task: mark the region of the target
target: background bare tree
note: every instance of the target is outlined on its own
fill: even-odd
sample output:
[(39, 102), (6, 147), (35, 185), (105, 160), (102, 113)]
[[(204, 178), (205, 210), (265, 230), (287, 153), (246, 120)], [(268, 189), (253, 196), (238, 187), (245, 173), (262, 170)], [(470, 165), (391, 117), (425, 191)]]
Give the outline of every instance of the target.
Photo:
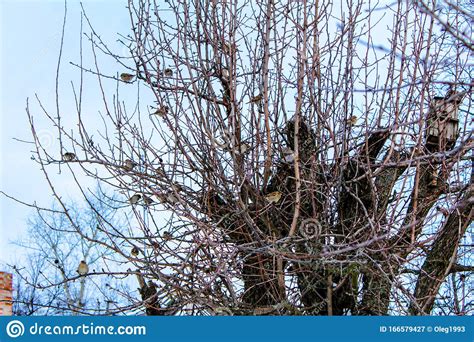
[[(117, 253), (103, 247), (101, 243), (113, 236), (119, 247), (123, 244), (120, 238), (121, 231), (106, 235), (101, 228), (109, 222), (119, 229), (123, 225), (123, 221), (116, 217), (116, 210), (110, 206), (113, 202), (98, 188), (94, 195), (89, 195), (85, 206), (68, 202), (68, 213), (74, 220), (76, 226), (72, 226), (64, 213), (54, 208), (50, 210), (38, 210), (28, 221), (28, 232), (26, 237), (16, 243), (23, 252), (18, 257), (17, 263), (12, 266), (15, 276), (14, 315), (50, 315), (109, 314), (120, 313), (126, 305), (130, 311), (134, 308), (130, 289), (125, 279), (127, 271), (121, 275), (117, 273), (112, 278), (110, 268), (116, 269), (118, 264), (126, 263), (125, 259), (117, 258)], [(77, 270), (81, 261), (85, 261), (92, 273), (104, 277), (90, 278), (79, 274)]]
[[(36, 144), (35, 155), (59, 203), (63, 203), (51, 176), (52, 171), (70, 172), (83, 193), (82, 177), (90, 177), (117, 190), (116, 210), (133, 213), (128, 235), (120, 236), (133, 250), (136, 269), (127, 272), (138, 280), (141, 302), (148, 315), (173, 314), (310, 314), (314, 315), (463, 314), (473, 313), (472, 272), (472, 219), (473, 186), (472, 127), (472, 13), (463, 1), (446, 2), (420, 1), (375, 5), (363, 1), (327, 2), (314, 1), (260, 2), (170, 0), (163, 4), (142, 0), (129, 2), (131, 33), (120, 38), (128, 54), (113, 52), (85, 16), (89, 28), (81, 36), (81, 61), (76, 63), (81, 78), (74, 88), (77, 112), (74, 124), (71, 116), (41, 108), (44, 116), (57, 131), (61, 150), (45, 150), (37, 137), (31, 104), (27, 110)], [(100, 88), (104, 105), (98, 110), (104, 126), (98, 127), (82, 109), (82, 92), (88, 76), (93, 76)], [(99, 243), (113, 253), (126, 254), (110, 238)], [(89, 66), (82, 62), (86, 39), (94, 59)], [(116, 76), (101, 71), (112, 59), (117, 67)], [(112, 224), (101, 227), (104, 236), (118, 234)], [(133, 103), (122, 100), (121, 94), (137, 91)], [(76, 219), (61, 205), (72, 227), (77, 227)], [(83, 235), (84, 240), (97, 243), (91, 236)], [(100, 276), (93, 271), (88, 278)]]

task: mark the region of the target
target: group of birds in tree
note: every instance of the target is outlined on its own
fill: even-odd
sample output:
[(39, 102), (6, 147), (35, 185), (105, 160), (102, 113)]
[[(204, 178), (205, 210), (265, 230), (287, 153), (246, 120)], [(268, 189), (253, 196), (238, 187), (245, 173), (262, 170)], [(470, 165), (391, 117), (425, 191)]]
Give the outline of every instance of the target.
[(149, 205), (153, 204), (154, 202), (151, 198), (145, 195), (142, 195), (138, 193), (136, 193), (129, 198), (129, 203), (133, 205), (137, 205), (140, 200), (143, 200), (143, 203), (148, 206)]
[(225, 132), (224, 137), (224, 141), (225, 142), (221, 143), (215, 139), (214, 138), (212, 139), (217, 146), (223, 150), (227, 152), (231, 152), (232, 151), (236, 153), (241, 155), (246, 153), (250, 148), (249, 144), (245, 143), (247, 142), (242, 142), (238, 145), (233, 138), (227, 133), (229, 132)]
[[(161, 117), (163, 117), (168, 114), (169, 110), (169, 106), (162, 105), (157, 108), (156, 109), (152, 114)], [(126, 73), (121, 73), (120, 75), (120, 79), (125, 82), (127, 83), (131, 83), (134, 79), (137, 76), (132, 74)], [(171, 68), (167, 68), (163, 70), (163, 75), (168, 78), (173, 76), (173, 71)]]
[[(154, 202), (151, 198), (143, 194), (136, 193), (129, 198), (129, 204), (135, 205), (138, 204), (141, 199), (145, 205), (150, 205)], [(279, 202), (282, 196), (281, 191), (274, 191), (264, 196), (266, 201), (271, 204), (275, 204)], [(76, 271), (81, 276), (86, 276), (89, 272), (89, 268), (85, 260), (81, 260)], [(125, 171), (129, 172), (139, 165), (131, 159), (126, 159), (122, 166)], [(177, 204), (179, 200), (174, 193), (171, 191), (164, 196), (164, 200), (172, 204)], [(158, 107), (153, 114), (162, 117), (169, 113), (169, 108), (163, 105)], [(284, 161), (291, 163), (294, 159), (293, 151), (287, 148), (283, 153)], [(136, 75), (125, 73), (120, 74), (120, 79), (126, 83), (130, 83), (135, 79)], [(63, 154), (63, 161), (68, 162), (76, 161), (76, 155), (70, 151)], [(251, 97), (249, 103), (256, 104), (260, 103), (263, 98), (263, 94), (258, 94), (258, 95)], [(237, 153), (244, 154), (250, 149), (249, 145), (245, 143), (241, 143)], [(139, 249), (135, 246), (133, 246), (130, 253), (131, 257), (138, 257), (140, 253)], [(173, 77), (173, 72), (170, 68), (166, 68), (163, 72), (164, 77)], [(164, 242), (172, 239), (172, 236), (170, 232), (164, 232), (163, 237)], [(229, 79), (229, 73), (227, 69), (222, 69), (222, 77)], [(226, 45), (223, 49), (227, 48), (227, 51), (231, 51), (230, 45)]]
[[(133, 205), (138, 204), (140, 200), (143, 200), (144, 204), (150, 205), (154, 202), (151, 198), (141, 194), (137, 193), (129, 197), (129, 203)], [(269, 194), (265, 195), (265, 199), (270, 203), (278, 203), (282, 195), (281, 192), (276, 191)], [(138, 164), (130, 159), (126, 159), (123, 164), (123, 169), (128, 172), (132, 171)], [(124, 72), (120, 74), (120, 79), (126, 83), (130, 83), (135, 79), (136, 75)], [(163, 105), (158, 107), (153, 114), (162, 117), (169, 113), (169, 107)], [(63, 154), (63, 161), (70, 162), (76, 160), (76, 155), (70, 151)], [(173, 204), (178, 203), (178, 198), (171, 192), (165, 196), (165, 200)], [(251, 97), (249, 103), (257, 104), (261, 102), (263, 98), (263, 94), (261, 94)], [(240, 154), (246, 153), (249, 149), (249, 145), (245, 143), (241, 143), (239, 148), (236, 152)], [(173, 77), (173, 71), (170, 67), (163, 70), (163, 75), (166, 77)], [(230, 53), (232, 49), (229, 43), (223, 44), (223, 49), (225, 53)], [(222, 71), (222, 75), (225, 79), (229, 77), (229, 71), (225, 67)], [(81, 262), (78, 272), (83, 272), (87, 265), (85, 262)], [(292, 159), (292, 154), (290, 153), (285, 156), (285, 161), (290, 162)], [(227, 150), (230, 147), (225, 146)]]
[[(80, 276), (84, 276), (88, 274), (89, 272), (89, 267), (85, 260), (81, 260), (79, 264), (76, 271), (79, 275)], [(139, 250), (138, 248), (134, 246), (131, 251), (131, 255), (136, 258), (139, 254)]]
[[(120, 74), (120, 78), (123, 82), (130, 83), (135, 79), (136, 75), (124, 72)], [(173, 77), (173, 71), (171, 68), (167, 68), (163, 70), (163, 75), (166, 77)]]
[[(141, 199), (145, 205), (150, 205), (155, 202), (149, 197), (143, 194), (136, 193), (129, 198), (129, 203), (133, 205), (137, 205)], [(281, 200), (282, 193), (278, 191), (274, 191), (264, 196), (267, 202), (276, 204)], [(123, 163), (123, 169), (128, 172), (132, 171), (138, 164), (130, 159), (126, 159)], [(293, 151), (287, 147), (283, 152), (283, 157), (285, 161), (291, 163), (294, 159)], [(172, 192), (165, 195), (164, 200), (172, 204), (176, 204), (179, 200)], [(67, 162), (73, 161), (76, 159), (76, 155), (70, 151), (63, 154), (63, 160)], [(166, 115), (169, 109), (167, 106), (160, 106), (154, 114), (161, 116)], [(249, 149), (249, 145), (245, 143), (241, 143), (239, 148), (236, 152), (240, 154), (246, 153)], [(120, 76), (123, 81), (130, 82), (136, 76), (126, 73), (122, 73)], [(250, 99), (250, 103), (259, 103), (263, 98), (263, 94), (258, 94)], [(168, 68), (164, 70), (164, 74), (169, 77), (172, 76), (172, 70)], [(224, 147), (225, 150), (229, 150), (229, 146), (218, 144), (220, 147)]]

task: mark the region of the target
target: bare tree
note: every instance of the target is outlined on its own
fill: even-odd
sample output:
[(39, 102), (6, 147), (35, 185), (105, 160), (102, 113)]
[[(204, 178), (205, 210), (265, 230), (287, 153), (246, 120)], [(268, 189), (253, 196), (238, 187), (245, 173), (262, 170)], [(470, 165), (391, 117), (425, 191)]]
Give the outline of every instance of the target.
[[(100, 227), (110, 221), (119, 229), (123, 223), (116, 216), (116, 210), (110, 207), (111, 201), (99, 188), (96, 194), (97, 198), (88, 195), (88, 203), (85, 208), (73, 203), (68, 204), (68, 215), (72, 216), (80, 231), (76, 230), (61, 211), (53, 209), (47, 211), (38, 209), (35, 215), (28, 220), (28, 230), (26, 237), (16, 242), (17, 247), (24, 251), (15, 264), (11, 266), (16, 274), (14, 306), (15, 315), (47, 315), (110, 314), (121, 312), (124, 306), (129, 305), (129, 311), (134, 307), (130, 299), (130, 290), (128, 284), (119, 280), (126, 278), (117, 271), (120, 263), (126, 263), (124, 259), (118, 261), (112, 251), (101, 246), (103, 241), (110, 241), (110, 234), (106, 235)], [(81, 272), (79, 268), (81, 262), (88, 267), (87, 272)], [(121, 240), (117, 237), (112, 240), (121, 245)], [(94, 273), (94, 278), (88, 277)]]
[[(313, 315), (464, 314), (473, 313), (472, 294), (472, 243), (466, 235), (472, 221), (473, 186), (472, 127), (472, 27), (468, 24), (472, 16), (459, 1), (438, 6), (434, 1), (397, 2), (382, 6), (355, 0), (342, 3), (315, 1), (168, 1), (164, 4), (144, 0), (128, 2), (132, 32), (119, 38), (129, 52), (127, 57), (111, 50), (85, 15), (89, 32), (82, 35), (90, 44), (94, 65), (75, 64), (81, 77), (74, 89), (77, 106), (76, 126), (64, 127), (64, 114), (44, 111), (44, 115), (58, 132), (60, 150), (44, 150), (36, 134), (32, 106), (26, 107), (36, 144), (35, 155), (59, 203), (62, 198), (53, 185), (52, 170), (72, 173), (81, 189), (80, 177), (87, 176), (113, 187), (122, 195), (116, 207), (134, 214), (132, 235), (122, 237), (133, 249), (137, 269), (128, 273), (138, 278), (142, 304), (148, 314), (309, 314)], [(93, 126), (81, 107), (84, 78), (94, 75), (103, 96), (102, 127)], [(99, 56), (111, 57), (117, 65), (117, 75), (103, 73)], [(121, 101), (120, 93), (138, 90), (135, 102)], [(449, 31), (439, 21), (440, 10), (449, 17)], [(110, 242), (100, 243), (116, 253), (124, 253)], [(103, 226), (103, 234), (115, 233), (113, 226)], [(66, 217), (75, 225), (65, 206)]]

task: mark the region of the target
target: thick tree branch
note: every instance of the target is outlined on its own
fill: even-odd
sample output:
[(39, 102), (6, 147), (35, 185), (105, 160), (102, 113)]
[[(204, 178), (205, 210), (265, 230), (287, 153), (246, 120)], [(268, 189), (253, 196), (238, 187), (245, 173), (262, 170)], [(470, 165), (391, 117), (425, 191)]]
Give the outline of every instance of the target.
[(456, 263), (457, 248), (462, 237), (473, 220), (474, 214), (474, 184), (471, 184), (470, 188), (465, 194), (452, 211), (438, 235), (431, 248), (421, 269), (414, 294), (415, 301), (410, 304), (410, 313), (415, 315), (424, 314), (430, 314), (434, 304), (435, 299), (441, 285), (452, 268)]

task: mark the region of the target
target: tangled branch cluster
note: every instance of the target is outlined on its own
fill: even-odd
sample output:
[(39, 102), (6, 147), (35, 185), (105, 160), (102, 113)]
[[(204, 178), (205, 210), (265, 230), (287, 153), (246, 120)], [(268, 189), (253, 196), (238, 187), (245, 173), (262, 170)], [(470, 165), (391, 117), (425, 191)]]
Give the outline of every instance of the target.
[[(420, 12), (415, 5), (397, 3), (389, 8), (394, 20), (386, 33), (387, 52), (374, 42), (379, 9), (356, 1), (341, 12), (334, 4), (302, 1), (249, 3), (202, 1), (192, 4), (170, 0), (166, 10), (148, 1), (129, 2), (132, 33), (122, 41), (131, 51), (128, 59), (113, 54), (94, 32), (89, 38), (94, 48), (117, 60), (120, 77), (112, 76), (121, 92), (144, 87), (134, 105), (103, 95), (102, 128), (88, 126), (86, 115), (78, 111), (76, 132), (70, 133), (54, 115), (46, 114), (58, 131), (61, 151), (45, 151), (37, 138), (36, 160), (40, 162), (49, 181), (47, 166), (59, 166), (77, 175), (81, 172), (116, 190), (121, 196), (114, 204), (117, 210), (134, 213), (125, 234), (102, 220), (97, 227), (109, 239), (100, 243), (116, 254), (116, 259), (133, 265), (126, 273), (136, 276), (139, 286), (139, 299), (127, 294), (135, 307), (144, 307), (147, 314), (312, 314), (323, 315), (361, 314), (383, 315), (392, 310), (417, 314), (431, 312), (446, 276), (472, 257), (472, 248), (462, 248), (463, 238), (472, 220), (472, 156), (471, 88), (472, 84), (465, 46), (450, 43), (448, 33), (434, 31), (429, 13)], [(433, 113), (434, 94), (455, 105), (458, 127), (451, 145), (439, 138), (433, 148), (428, 146), (429, 113)], [(472, 292), (448, 305), (450, 312), (474, 309), (467, 304)], [(458, 293), (467, 280), (456, 277), (449, 293)], [(81, 65), (81, 73), (93, 73), (106, 80), (98, 65), (95, 71)], [(442, 216), (436, 207), (447, 207), (447, 214)], [(453, 63), (452, 70), (445, 71), (445, 63)], [(32, 132), (36, 129), (30, 112)]]

